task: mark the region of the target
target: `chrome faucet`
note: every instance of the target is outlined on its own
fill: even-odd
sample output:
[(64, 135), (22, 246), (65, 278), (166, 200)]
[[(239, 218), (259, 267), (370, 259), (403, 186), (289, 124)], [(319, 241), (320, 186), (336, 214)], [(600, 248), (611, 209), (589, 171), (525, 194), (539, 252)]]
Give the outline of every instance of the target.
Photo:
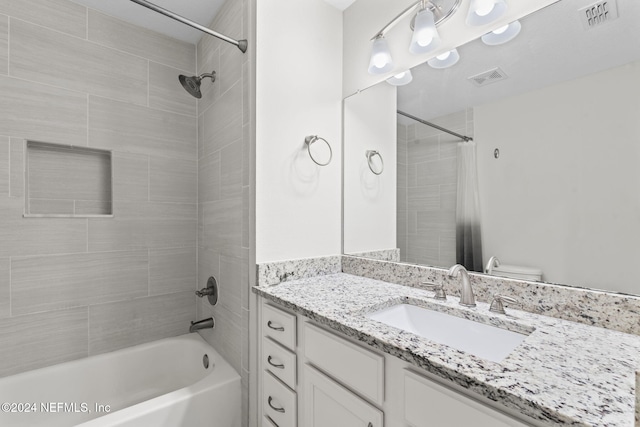
[(459, 275), (461, 276), (461, 284), (462, 288), (461, 292), (461, 296), (459, 304), (468, 307), (475, 307), (475, 297), (469, 278), (468, 273), (464, 266), (457, 264), (452, 266), (448, 272), (448, 277), (455, 277)]
[(500, 266), (500, 262), (498, 258), (496, 256), (492, 256), (487, 263), (485, 269), (485, 273), (491, 275), (493, 272), (493, 268), (496, 268)]
[(214, 328), (214, 324), (215, 322), (212, 316), (211, 318), (204, 319), (196, 322), (192, 321), (189, 330), (190, 333), (199, 330), (203, 329)]

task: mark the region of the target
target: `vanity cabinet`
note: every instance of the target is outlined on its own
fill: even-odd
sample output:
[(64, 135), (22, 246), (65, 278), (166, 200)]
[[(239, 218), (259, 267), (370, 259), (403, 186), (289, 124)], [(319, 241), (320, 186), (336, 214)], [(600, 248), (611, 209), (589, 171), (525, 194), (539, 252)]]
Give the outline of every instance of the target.
[(298, 426), (303, 427), (435, 427), (472, 425), (476, 427), (521, 427), (537, 425), (533, 420), (525, 421), (523, 416), (512, 413), (485, 398), (453, 384), (448, 384), (434, 376), (393, 356), (381, 352), (314, 322), (303, 316), (287, 312), (261, 298), (260, 311), (262, 341), (260, 351), (261, 383), (259, 392), (262, 400), (260, 417), (263, 426), (274, 427)]

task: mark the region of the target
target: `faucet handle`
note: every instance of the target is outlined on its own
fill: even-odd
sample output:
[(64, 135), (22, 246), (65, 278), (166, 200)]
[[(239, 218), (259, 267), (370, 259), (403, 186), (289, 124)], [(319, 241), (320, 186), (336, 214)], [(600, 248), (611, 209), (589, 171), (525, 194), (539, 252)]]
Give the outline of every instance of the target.
[(446, 300), (446, 293), (443, 284), (438, 284), (430, 282), (421, 282), (422, 285), (426, 287), (435, 292), (435, 294), (433, 298), (439, 300)]
[(505, 302), (513, 304), (518, 304), (518, 301), (512, 297), (496, 294), (490, 306), (490, 311), (500, 314), (506, 314), (503, 303)]

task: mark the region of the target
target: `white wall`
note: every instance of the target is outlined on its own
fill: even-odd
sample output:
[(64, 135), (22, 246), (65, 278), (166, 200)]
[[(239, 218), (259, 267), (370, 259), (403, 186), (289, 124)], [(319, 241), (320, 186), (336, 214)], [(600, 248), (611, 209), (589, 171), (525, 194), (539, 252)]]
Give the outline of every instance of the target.
[[(256, 263), (338, 254), (341, 250), (341, 112), (342, 52), (342, 13), (321, 0), (259, 0), (257, 4), (256, 99)], [(311, 161), (304, 146), (305, 135), (321, 135), (330, 142), (333, 150), (333, 160), (327, 167), (319, 167)]]
[[(397, 134), (396, 87), (386, 84), (380, 84), (348, 98), (344, 102), (344, 249), (345, 253), (353, 253), (396, 248), (396, 201), (397, 159), (396, 140)], [(368, 150), (377, 150), (384, 160), (384, 169), (382, 175), (375, 175), (370, 170), (364, 153)], [(372, 160), (376, 162), (379, 160), (376, 155)]]
[[(635, 268), (640, 240), (640, 169), (638, 165), (640, 161), (640, 61), (590, 76), (475, 108), (475, 139), (478, 145), (478, 161), (485, 257), (498, 256), (503, 263), (537, 267), (543, 269), (544, 280), (596, 287), (611, 283), (618, 291), (638, 293)], [(493, 159), (494, 148), (500, 148), (500, 159)]]
[(559, 0), (509, 0), (507, 13), (499, 20), (490, 25), (478, 27), (469, 27), (464, 23), (470, 0), (463, 1), (458, 11), (445, 22), (437, 27), (442, 40), (442, 45), (431, 53), (420, 55), (409, 54), (408, 48), (412, 35), (409, 26), (411, 15), (399, 22), (393, 29), (389, 30), (386, 36), (396, 68), (386, 75), (374, 76), (367, 73), (371, 48), (371, 38), (391, 20), (416, 0), (358, 0), (344, 12), (344, 70), (343, 93), (345, 97), (370, 86), (400, 72), (422, 63), (434, 56), (471, 41), (492, 30), (500, 27), (551, 4)]

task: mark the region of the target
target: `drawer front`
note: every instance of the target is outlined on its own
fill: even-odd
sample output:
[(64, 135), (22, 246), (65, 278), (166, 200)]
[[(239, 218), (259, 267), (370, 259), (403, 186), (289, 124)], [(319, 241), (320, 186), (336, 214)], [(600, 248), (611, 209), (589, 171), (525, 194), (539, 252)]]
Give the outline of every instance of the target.
[(458, 426), (491, 427), (525, 427), (528, 426), (498, 411), (457, 393), (426, 378), (409, 371), (404, 370), (404, 396), (405, 406), (404, 410), (405, 420), (411, 427), (426, 427), (443, 425)]
[(284, 348), (269, 338), (264, 337), (263, 340), (262, 360), (263, 368), (269, 371), (292, 389), (296, 389), (297, 380), (296, 375), (297, 369), (296, 358), (296, 354)]
[(296, 316), (264, 303), (262, 313), (262, 330), (264, 335), (270, 337), (284, 346), (291, 350), (295, 350), (296, 342)]
[(384, 357), (376, 354), (360, 346), (354, 344), (329, 332), (305, 322), (304, 329), (304, 352), (306, 359), (326, 373), (369, 400), (379, 405), (383, 404), (384, 396)]
[(278, 427), (295, 427), (297, 424), (297, 400), (296, 393), (289, 389), (267, 371), (263, 371), (263, 414), (271, 419)]

